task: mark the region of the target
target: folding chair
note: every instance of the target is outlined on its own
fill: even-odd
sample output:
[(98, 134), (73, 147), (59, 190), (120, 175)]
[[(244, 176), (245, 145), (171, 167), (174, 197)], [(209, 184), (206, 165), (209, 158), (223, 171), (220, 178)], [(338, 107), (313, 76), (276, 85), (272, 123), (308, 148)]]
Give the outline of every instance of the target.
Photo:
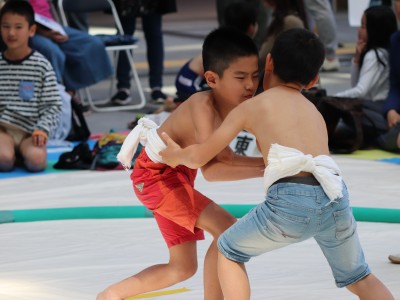
[[(136, 85), (140, 100), (138, 104), (119, 106), (97, 106), (100, 104), (105, 104), (111, 101), (110, 99), (97, 101), (95, 103), (92, 98), (90, 93), (89, 88), (85, 88), (84, 91), (86, 95), (88, 103), (93, 111), (104, 112), (138, 109), (142, 108), (146, 105), (146, 101), (142, 86), (136, 69), (134, 63), (133, 54), (133, 50), (137, 49), (138, 47), (134, 40), (129, 44), (122, 43), (109, 45), (105, 44), (106, 50), (118, 55), (121, 51), (125, 51), (132, 71), (132, 83)], [(66, 11), (79, 13), (86, 12), (91, 12), (111, 10), (118, 35), (123, 35), (124, 33), (116, 8), (112, 0), (58, 0), (58, 7), (61, 20), (64, 26), (68, 25), (65, 13)], [(113, 84), (114, 80), (110, 83)]]

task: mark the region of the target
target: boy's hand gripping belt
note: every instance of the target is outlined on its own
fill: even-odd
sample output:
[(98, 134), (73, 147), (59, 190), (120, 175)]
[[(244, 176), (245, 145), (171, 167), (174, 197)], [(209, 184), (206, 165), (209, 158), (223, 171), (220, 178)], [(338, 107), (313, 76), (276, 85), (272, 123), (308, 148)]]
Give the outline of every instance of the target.
[(156, 162), (162, 163), (161, 157), (158, 154), (161, 150), (165, 148), (165, 145), (160, 138), (157, 133), (158, 125), (154, 122), (146, 118), (142, 118), (138, 120), (138, 124), (129, 134), (125, 139), (120, 151), (117, 156), (118, 161), (122, 164), (125, 170), (129, 170), (131, 167), (132, 160), (136, 152), (139, 142), (146, 147), (145, 150), (150, 159)]

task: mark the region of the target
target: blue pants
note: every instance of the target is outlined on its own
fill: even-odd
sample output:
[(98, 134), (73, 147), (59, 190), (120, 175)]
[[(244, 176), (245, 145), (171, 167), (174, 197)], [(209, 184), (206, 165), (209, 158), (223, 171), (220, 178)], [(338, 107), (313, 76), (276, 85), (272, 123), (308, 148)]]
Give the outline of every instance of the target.
[(82, 31), (67, 27), (64, 28), (69, 38), (65, 43), (55, 43), (50, 39), (41, 35), (37, 34), (30, 41), (31, 47), (35, 49), (41, 53), (49, 60), (53, 67), (57, 77), (57, 81), (64, 84), (68, 90), (78, 90), (90, 86), (107, 78), (113, 73), (113, 69), (110, 60), (103, 43), (98, 37), (90, 35)]
[[(162, 14), (150, 14), (142, 17), (142, 26), (146, 42), (147, 52), (147, 59), (149, 66), (149, 82), (150, 88), (161, 88), (163, 85), (162, 79), (163, 71), (164, 51), (164, 47), (162, 31)], [(130, 88), (130, 69), (128, 60), (125, 53), (121, 52), (118, 60), (117, 69), (117, 88)], [(121, 17), (121, 21), (125, 34), (132, 35), (134, 34), (136, 27), (136, 18), (131, 16), (127, 16), (125, 17)]]
[(316, 240), (331, 268), (337, 287), (343, 287), (355, 283), (369, 274), (370, 270), (365, 260), (356, 229), (356, 222), (352, 214), (349, 204), (348, 193), (344, 184), (343, 187), (343, 197), (332, 201), (326, 196), (322, 187), (295, 183), (278, 183), (271, 186), (268, 190), (265, 202), (261, 203), (222, 234), (218, 241), (218, 248), (224, 256), (233, 261), (246, 262), (252, 257), (295, 243), (300, 242), (312, 237)]

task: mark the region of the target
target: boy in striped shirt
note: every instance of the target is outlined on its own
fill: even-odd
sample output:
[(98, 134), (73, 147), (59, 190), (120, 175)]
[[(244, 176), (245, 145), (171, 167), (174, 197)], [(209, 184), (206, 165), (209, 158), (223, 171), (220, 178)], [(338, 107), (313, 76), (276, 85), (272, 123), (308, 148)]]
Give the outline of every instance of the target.
[(55, 74), (49, 61), (36, 51), (30, 48), (28, 44), (29, 40), (35, 33), (36, 28), (33, 9), (27, 1), (9, 1), (2, 8), (0, 12), (0, 22), (1, 36), (7, 48), (0, 56), (0, 172), (12, 170), (19, 155), (23, 161), (25, 166), (30, 171), (35, 172), (45, 170), (47, 158), (46, 146), (50, 133), (58, 126), (61, 107), (61, 99), (57, 85)]

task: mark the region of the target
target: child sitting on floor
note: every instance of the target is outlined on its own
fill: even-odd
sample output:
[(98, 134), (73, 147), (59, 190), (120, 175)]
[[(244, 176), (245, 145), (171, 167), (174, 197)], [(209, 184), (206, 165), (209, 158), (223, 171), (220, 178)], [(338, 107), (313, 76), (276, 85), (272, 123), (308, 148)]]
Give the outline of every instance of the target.
[(50, 134), (56, 129), (59, 122), (59, 116), (61, 109), (61, 99), (57, 85), (55, 73), (49, 61), (36, 51), (31, 49), (28, 44), (29, 38), (35, 34), (34, 12), (28, 1), (9, 1), (2, 8), (0, 13), (1, 31), (2, 38), (7, 48), (0, 56), (0, 171), (11, 171), (20, 155), (27, 169), (32, 172), (41, 171), (46, 168), (47, 158), (46, 145)]

